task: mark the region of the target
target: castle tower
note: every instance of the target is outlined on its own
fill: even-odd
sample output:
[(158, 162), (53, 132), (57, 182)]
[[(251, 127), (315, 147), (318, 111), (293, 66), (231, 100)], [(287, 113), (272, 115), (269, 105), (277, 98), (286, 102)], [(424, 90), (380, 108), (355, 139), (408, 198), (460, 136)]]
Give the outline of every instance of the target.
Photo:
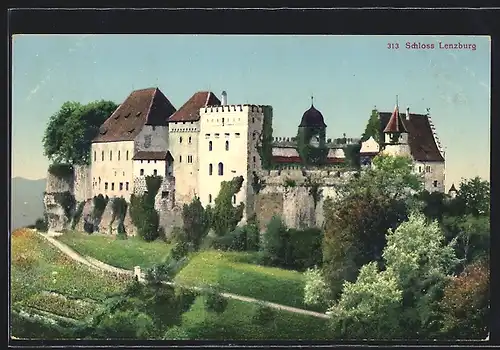
[(321, 149), (326, 147), (326, 125), (322, 113), (314, 107), (313, 101), (313, 97), (311, 97), (311, 107), (306, 111), (304, 113), (302, 117), (301, 122), (298, 127), (297, 143), (298, 147), (298, 152), (304, 162), (311, 149)]
[(385, 145), (383, 153), (394, 156), (411, 156), (410, 148), (408, 142), (408, 130), (405, 124), (405, 120), (404, 119), (399, 112), (399, 107), (397, 102), (395, 108), (384, 130), (383, 129), (384, 137), (384, 143)]

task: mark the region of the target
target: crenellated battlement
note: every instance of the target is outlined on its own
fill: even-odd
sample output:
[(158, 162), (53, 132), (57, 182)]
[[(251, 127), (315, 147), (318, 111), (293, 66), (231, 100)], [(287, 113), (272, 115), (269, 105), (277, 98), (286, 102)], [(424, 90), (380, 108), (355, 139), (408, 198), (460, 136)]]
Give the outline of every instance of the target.
[(266, 106), (264, 105), (242, 104), (232, 104), (234, 105), (212, 106), (208, 106), (200, 109), (200, 114), (220, 113), (227, 112), (235, 112), (258, 113), (263, 113)]
[(255, 173), (259, 179), (267, 185), (276, 186), (286, 186), (287, 181), (293, 181), (296, 186), (301, 186), (309, 184), (311, 182), (317, 183), (321, 186), (334, 186), (342, 183), (354, 177), (357, 172), (344, 170), (320, 170), (302, 169), (298, 166), (277, 170), (260, 170)]

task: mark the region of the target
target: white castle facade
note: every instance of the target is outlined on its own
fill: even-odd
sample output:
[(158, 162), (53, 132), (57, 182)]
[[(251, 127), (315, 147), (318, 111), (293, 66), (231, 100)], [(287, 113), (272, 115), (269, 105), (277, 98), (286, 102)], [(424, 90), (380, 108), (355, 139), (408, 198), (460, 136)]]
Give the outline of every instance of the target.
[[(273, 110), (270, 106), (240, 104), (232, 105), (227, 104), (227, 96), (223, 92), (221, 101), (211, 92), (196, 92), (178, 111), (158, 88), (133, 91), (128, 97), (101, 126), (99, 134), (92, 143), (92, 160), (90, 171), (92, 197), (101, 194), (111, 197), (123, 197), (128, 200), (135, 189), (138, 180), (148, 175), (159, 175), (172, 184), (173, 190), (162, 192), (162, 198), (169, 198), (177, 204), (189, 203), (195, 196), (199, 197), (203, 205), (213, 204), (223, 181), (228, 181), (237, 176), (243, 176), (244, 182), (241, 190), (233, 199), (233, 203), (247, 203), (253, 195), (251, 183), (252, 172), (262, 170), (261, 161), (256, 145), (262, 133), (265, 110)], [(407, 154), (414, 158), (416, 171), (424, 175), (426, 190), (444, 192), (444, 159), (432, 130), (425, 130), (431, 135), (432, 143), (428, 135), (423, 142), (419, 141), (423, 130), (429, 123), (429, 117), (411, 114), (406, 121), (397, 111), (388, 117), (381, 112), (382, 131), (387, 140), (380, 146), (372, 137), (361, 145), (361, 157), (363, 164), (367, 164), (372, 157), (382, 151), (392, 154)], [(291, 140), (275, 140), (272, 153), (276, 164), (295, 164), (300, 160)], [(328, 142), (330, 148), (328, 162), (334, 165), (345, 161), (342, 146)], [(303, 116), (301, 127), (309, 122), (317, 122), (324, 117), (312, 107)], [(398, 138), (394, 143), (394, 134)]]

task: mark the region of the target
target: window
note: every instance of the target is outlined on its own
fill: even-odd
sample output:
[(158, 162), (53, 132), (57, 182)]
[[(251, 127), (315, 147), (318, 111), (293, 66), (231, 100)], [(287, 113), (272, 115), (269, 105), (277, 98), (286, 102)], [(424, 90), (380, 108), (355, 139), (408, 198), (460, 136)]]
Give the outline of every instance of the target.
[(213, 171), (213, 165), (211, 164), (209, 164), (209, 175), (212, 175)]
[(169, 191), (162, 191), (161, 196), (162, 199), (164, 199), (168, 198), (169, 194)]
[(118, 151), (118, 161), (120, 161), (121, 153), (122, 152)]
[(233, 195), (233, 204), (236, 204), (236, 195)]
[(209, 151), (212, 151), (212, 145), (213, 147), (212, 141), (209, 141)]
[(212, 195), (210, 194), (209, 193), (208, 198), (209, 203), (213, 202), (212, 201)]
[(179, 161), (181, 164), (182, 160), (182, 156), (179, 156)]
[(229, 151), (229, 141), (226, 141), (225, 144), (225, 150), (228, 151)]
[(239, 138), (240, 137), (240, 133), (235, 133), (235, 137)]
[(129, 188), (129, 182), (126, 182), (126, 189), (128, 192)]
[(117, 171), (115, 171), (114, 174), (114, 176), (117, 176)]
[(154, 169), (153, 171), (153, 175), (156, 176), (157, 176), (157, 169)]
[(222, 126), (224, 126), (224, 118), (222, 118)]
[(215, 138), (219, 138), (220, 134), (218, 133), (213, 134), (215, 135)]
[(152, 126), (152, 130), (155, 131), (156, 127), (157, 126)]
[(112, 183), (111, 186), (111, 190), (114, 191), (114, 183)]
[(255, 140), (256, 138), (256, 136), (255, 131), (252, 135), (252, 139)]
[(140, 169), (140, 176), (143, 176), (144, 174), (144, 169)]
[(100, 177), (98, 178), (99, 184), (100, 186), (101, 183), (101, 178)]
[(101, 156), (103, 162), (104, 160), (104, 151), (102, 151), (102, 158)]
[(420, 174), (422, 171), (422, 165), (421, 167), (420, 165), (418, 169), (420, 170), (418, 170)]
[(230, 134), (229, 133), (225, 133), (225, 137), (228, 138), (230, 137)]
[(126, 160), (129, 160), (129, 151), (127, 151), (126, 154)]
[(192, 155), (188, 155), (188, 163), (193, 163), (193, 156)]
[(179, 143), (182, 143), (182, 139), (183, 140), (181, 136), (179, 139)]
[(252, 123), (256, 122), (255, 121), (255, 118), (253, 116), (252, 118)]
[(149, 165), (150, 161), (150, 160), (148, 160), (147, 162)]
[(121, 181), (119, 184), (119, 190), (122, 191), (123, 189), (123, 184)]
[(155, 165), (157, 161), (155, 159), (154, 161)]
[(109, 183), (105, 182), (105, 188), (103, 189), (108, 190), (108, 184)]
[(433, 183), (433, 186), (436, 187), (437, 187), (438, 183), (439, 182), (435, 180)]
[(96, 161), (96, 151), (94, 151), (94, 161)]
[(191, 144), (192, 143), (192, 139), (191, 135), (188, 139), (188, 143)]
[(122, 175), (125, 176), (125, 172), (124, 171)]
[(255, 164), (256, 160), (256, 157), (254, 155), (253, 157), (253, 161)]
[(221, 161), (218, 165), (218, 175), (221, 176), (223, 175), (223, 164)]
[(141, 165), (143, 162), (143, 160), (141, 160)]
[(431, 167), (430, 166), (426, 166), (426, 172), (431, 172)]
[(111, 162), (112, 160), (112, 151), (110, 151), (110, 155), (109, 156)]

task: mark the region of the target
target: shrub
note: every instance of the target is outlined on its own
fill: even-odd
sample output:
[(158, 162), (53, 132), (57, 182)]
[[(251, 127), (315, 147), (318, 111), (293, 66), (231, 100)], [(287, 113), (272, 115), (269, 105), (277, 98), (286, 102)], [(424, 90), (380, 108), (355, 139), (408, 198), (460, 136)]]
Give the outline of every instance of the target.
[(210, 228), (210, 222), (209, 215), (203, 207), (199, 198), (195, 197), (191, 203), (183, 205), (182, 217), (183, 219), (184, 235), (182, 236), (187, 242), (192, 243), (195, 249), (198, 249), (205, 236), (207, 235)]
[(205, 307), (207, 311), (212, 312), (219, 314), (223, 313), (227, 307), (228, 303), (227, 299), (222, 296), (217, 289), (213, 288), (210, 288), (205, 291)]
[(67, 164), (57, 163), (58, 164), (53, 164), (49, 165), (48, 172), (53, 175), (59, 178), (67, 178), (73, 176), (74, 172), (74, 168), (71, 164)]
[(99, 196), (94, 196), (93, 201), (93, 206), (94, 204), (92, 215), (94, 219), (99, 220), (100, 220), (102, 216), (107, 205), (109, 199), (107, 196), (105, 197), (101, 194), (97, 195)]
[(84, 230), (85, 232), (90, 234), (94, 232), (94, 225), (92, 223), (85, 221), (83, 225)]
[(163, 340), (188, 340), (192, 339), (188, 331), (180, 326), (173, 326), (167, 330), (164, 336), (163, 335)]
[(286, 179), (285, 179), (284, 183), (284, 187), (287, 188), (292, 188), (297, 186), (295, 185), (297, 185), (295, 180), (288, 178)]
[(176, 244), (175, 242), (170, 252), (170, 255), (173, 259), (178, 260), (186, 256), (192, 250), (192, 246), (189, 243), (185, 242), (177, 242)]
[(233, 198), (241, 189), (244, 180), (242, 176), (234, 177), (231, 181), (223, 181), (221, 184), (220, 190), (218, 195), (214, 202), (214, 207), (209, 209), (208, 207), (206, 208), (210, 221), (210, 225), (217, 236), (222, 236), (234, 230), (242, 218), (244, 207), (243, 203), (238, 204), (237, 206), (233, 206)]
[(156, 240), (159, 236), (159, 217), (158, 212), (153, 208), (155, 207), (150, 205), (146, 205), (143, 209), (143, 216), (142, 221), (137, 228), (139, 236), (143, 239), (148, 242)]
[(274, 266), (285, 265), (284, 259), (286, 250), (287, 229), (283, 222), (279, 216), (274, 216), (267, 225), (266, 231), (264, 232), (263, 239), (261, 243), (262, 259), (263, 259), (262, 263), (268, 265)]
[(328, 286), (324, 280), (321, 270), (315, 267), (307, 270), (304, 274), (305, 278), (304, 297), (304, 304), (312, 306), (320, 306), (323, 308), (329, 307), (327, 304), (329, 299), (329, 290)]
[(72, 212), (75, 206), (76, 202), (75, 198), (69, 191), (65, 191), (60, 193), (61, 192), (54, 193), (54, 199), (56, 203), (60, 204), (64, 211), (65, 215), (67, 219), (71, 219), (72, 215)]
[(117, 198), (119, 197), (113, 199), (112, 204), (112, 213), (113, 211), (112, 222), (113, 222), (118, 219), (117, 233), (117, 237), (121, 239), (125, 239), (126, 237), (124, 224), (124, 220), (126, 215), (127, 208), (127, 204), (126, 200), (122, 197)]
[(321, 264), (322, 260), (322, 231), (317, 228), (308, 228), (303, 230), (291, 229), (288, 230), (287, 252), (286, 256), (288, 257), (287, 266), (295, 269), (302, 270), (316, 266)]
[(47, 221), (43, 218), (40, 218), (36, 220), (34, 227), (37, 230), (41, 232), (47, 232), (48, 230), (48, 225)]

